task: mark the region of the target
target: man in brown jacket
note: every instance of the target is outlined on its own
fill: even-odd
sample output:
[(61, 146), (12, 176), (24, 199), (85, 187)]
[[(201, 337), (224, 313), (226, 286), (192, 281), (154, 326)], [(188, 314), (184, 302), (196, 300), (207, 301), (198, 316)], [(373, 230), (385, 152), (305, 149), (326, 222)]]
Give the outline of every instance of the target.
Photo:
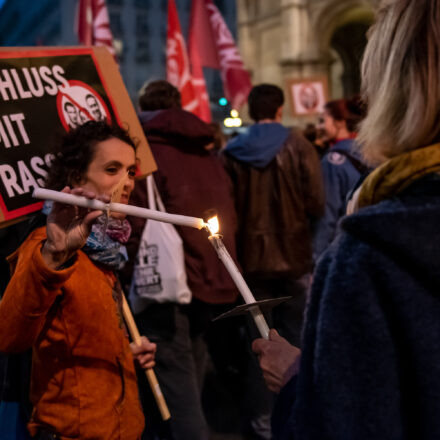
[[(257, 300), (287, 296), (293, 296), (292, 300), (280, 306), (267, 316), (271, 327), (275, 328), (292, 344), (300, 347), (300, 334), (307, 287), (312, 269), (311, 220), (322, 215), (324, 208), (324, 192), (319, 158), (313, 147), (305, 138), (281, 125), (284, 98), (282, 90), (275, 85), (261, 84), (252, 89), (248, 98), (250, 116), (256, 123), (245, 133), (239, 135), (229, 142), (224, 152), (226, 168), (233, 182), (238, 223), (237, 245), (238, 257), (246, 279)], [(260, 391), (255, 385), (262, 379), (258, 371), (254, 373), (259, 377), (254, 380), (252, 393), (257, 393), (258, 398), (247, 399), (255, 405), (250, 410), (251, 426), (259, 425), (254, 430), (258, 438), (270, 438), (268, 427), (262, 420), (267, 420), (270, 407), (262, 396), (265, 392), (262, 384)], [(250, 335), (253, 340), (256, 333)]]

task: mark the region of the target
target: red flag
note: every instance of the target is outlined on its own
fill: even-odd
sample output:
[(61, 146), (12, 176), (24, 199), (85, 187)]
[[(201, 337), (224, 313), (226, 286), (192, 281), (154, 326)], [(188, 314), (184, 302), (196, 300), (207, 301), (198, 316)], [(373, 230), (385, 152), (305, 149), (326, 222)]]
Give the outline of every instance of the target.
[[(250, 76), (248, 72), (244, 67), (242, 59), (231, 34), (219, 10), (214, 4), (212, 0), (204, 0), (208, 14), (213, 38), (215, 42), (218, 62), (220, 68), (223, 85), (226, 98), (230, 101), (233, 108), (240, 108), (246, 101), (249, 93), (252, 87)], [(202, 66), (208, 66), (212, 65), (212, 55), (211, 57), (202, 59)], [(192, 0), (196, 2), (201, 0)], [(202, 53), (206, 54), (206, 50)]]
[(198, 115), (198, 103), (192, 81), (192, 77), (185, 42), (181, 30), (176, 7), (174, 0), (169, 0), (168, 5), (167, 43), (166, 47), (167, 61), (167, 80), (177, 88), (181, 92), (182, 107), (186, 110), (194, 113)]
[(189, 37), (189, 55), (191, 63), (194, 89), (199, 102), (199, 109), (200, 117), (207, 122), (211, 122), (211, 114), (208, 95), (202, 66), (219, 68), (219, 65), (216, 52), (216, 48), (208, 17), (206, 8), (204, 4), (204, 0), (194, 0), (192, 3), (190, 24)]
[(114, 55), (115, 53), (113, 45), (113, 37), (111, 32), (108, 11), (104, 0), (79, 0), (77, 23), (77, 31), (80, 44), (88, 45), (105, 46)]

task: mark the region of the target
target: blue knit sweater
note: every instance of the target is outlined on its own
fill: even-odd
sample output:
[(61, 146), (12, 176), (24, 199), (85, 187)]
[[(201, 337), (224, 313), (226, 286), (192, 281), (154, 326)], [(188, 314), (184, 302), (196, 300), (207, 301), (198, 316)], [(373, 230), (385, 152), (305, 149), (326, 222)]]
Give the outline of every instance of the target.
[(397, 197), (363, 209), (358, 213), (344, 219), (341, 224), (341, 233), (324, 255), (316, 271), (303, 336), (303, 354), (299, 375), (281, 391), (274, 413), (273, 426), (276, 439), (315, 440), (411, 440), (440, 439), (440, 176), (432, 175), (418, 181)]

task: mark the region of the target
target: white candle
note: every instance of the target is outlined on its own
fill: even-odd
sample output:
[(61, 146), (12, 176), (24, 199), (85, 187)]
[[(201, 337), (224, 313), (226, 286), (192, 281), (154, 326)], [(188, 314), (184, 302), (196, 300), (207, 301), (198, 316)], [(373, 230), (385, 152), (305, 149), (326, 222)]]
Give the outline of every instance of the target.
[(163, 212), (119, 203), (105, 203), (99, 200), (91, 199), (84, 197), (41, 188), (34, 189), (33, 197), (39, 199), (50, 200), (61, 203), (78, 206), (95, 210), (112, 211), (138, 217), (175, 224), (182, 226), (186, 226), (201, 229), (206, 226), (203, 219), (199, 218), (173, 214)]
[[(252, 293), (246, 283), (243, 277), (226, 248), (219, 235), (217, 234), (213, 234), (209, 236), (209, 240), (215, 249), (220, 259), (236, 285), (246, 304), (256, 303), (256, 301)], [(263, 338), (269, 339), (269, 327), (259, 307), (255, 306), (250, 308), (249, 310), (260, 333)]]

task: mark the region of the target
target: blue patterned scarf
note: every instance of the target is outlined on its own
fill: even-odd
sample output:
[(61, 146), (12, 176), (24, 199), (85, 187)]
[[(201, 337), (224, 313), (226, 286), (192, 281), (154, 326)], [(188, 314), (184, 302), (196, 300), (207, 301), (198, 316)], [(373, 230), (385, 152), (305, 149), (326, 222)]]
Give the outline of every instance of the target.
[[(128, 260), (126, 248), (124, 245), (127, 242), (131, 232), (131, 226), (127, 220), (123, 220), (115, 219), (111, 217), (107, 219), (107, 215), (103, 213), (92, 226), (92, 230), (87, 240), (85, 245), (82, 249), (88, 256), (93, 261), (111, 270), (121, 270)], [(48, 215), (51, 211), (53, 202), (45, 201), (42, 213)]]

